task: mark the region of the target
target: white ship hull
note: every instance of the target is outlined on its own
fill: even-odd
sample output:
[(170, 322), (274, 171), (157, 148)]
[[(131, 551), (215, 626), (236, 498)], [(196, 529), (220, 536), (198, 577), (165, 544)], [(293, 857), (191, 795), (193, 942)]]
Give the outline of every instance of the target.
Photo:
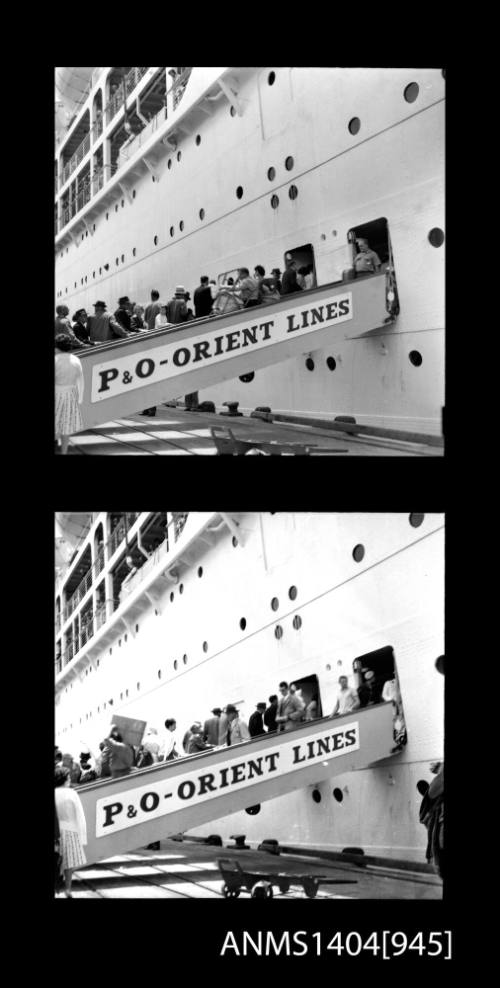
[[(244, 514), (232, 517), (241, 543), (234, 546), (232, 532), (216, 518), (218, 531), (189, 544), (193, 534), (210, 517), (190, 513), (182, 537), (189, 546), (190, 564), (179, 565), (179, 583), (164, 583), (161, 598), (144, 600), (142, 614), (132, 608), (103, 647), (95, 646), (69, 676), (63, 671), (57, 678), (56, 739), (62, 749), (78, 753), (85, 744), (96, 750), (115, 713), (145, 721), (161, 729), (166, 717), (176, 717), (179, 740), (194, 720), (209, 717), (212, 706), (236, 702), (247, 722), (257, 703), (278, 692), (278, 683), (317, 676), (323, 715), (334, 709), (339, 674), (352, 675), (352, 660), (381, 648), (393, 647), (409, 741), (402, 752), (383, 762), (264, 803), (254, 816), (243, 812), (218, 820), (194, 833), (218, 833), (225, 839), (242, 832), (252, 844), (271, 837), (287, 844), (334, 849), (356, 846), (368, 853), (424, 861), (426, 831), (418, 822), (419, 797), (415, 783), (430, 778), (429, 762), (443, 758), (443, 682), (433, 663), (443, 651), (443, 517), (428, 514), (417, 528), (410, 526), (407, 514)], [(365, 547), (365, 556), (358, 564), (352, 557), (354, 545)], [(321, 802), (313, 802), (312, 789), (320, 789)], [(288, 596), (291, 586), (298, 588), (295, 601)], [(276, 638), (276, 625), (282, 627), (282, 637)], [(279, 601), (276, 611), (270, 605), (274, 597)]]
[[(192, 293), (204, 273), (216, 279), (242, 265), (284, 268), (286, 252), (312, 244), (317, 281), (321, 286), (341, 276), (349, 230), (384, 217), (388, 223), (401, 312), (393, 324), (312, 353), (314, 370), (307, 369), (303, 356), (257, 372), (250, 383), (237, 379), (201, 392), (200, 399), (211, 399), (219, 407), (225, 401), (239, 401), (242, 411), (265, 405), (277, 413), (328, 417), (349, 414), (362, 424), (440, 435), (444, 390), (444, 248), (431, 246), (429, 232), (444, 226), (444, 81), (439, 70), (308, 69), (278, 68), (273, 86), (268, 85), (269, 69), (220, 70), (220, 78), (233, 79), (241, 115), (230, 115), (227, 99), (213, 100), (208, 116), (195, 107), (186, 112), (185, 130), (176, 134), (181, 160), (164, 144), (155, 148), (157, 181), (143, 165), (116, 187), (116, 200), (93, 210), (87, 229), (79, 226), (73, 243), (59, 236), (56, 251), (56, 288), (58, 300), (74, 310), (105, 298), (111, 311), (122, 294), (145, 304), (153, 287), (166, 299), (179, 283)], [(193, 69), (177, 113), (189, 106), (190, 92), (200, 89), (199, 74), (209, 70)], [(414, 81), (419, 87), (418, 98), (410, 104), (404, 98), (405, 88)], [(360, 131), (352, 136), (347, 126), (354, 116), (360, 120)], [(125, 198), (123, 188), (136, 192), (134, 200)], [(279, 207), (271, 208), (271, 195), (279, 196)], [(292, 184), (298, 190), (296, 199), (288, 197)], [(284, 167), (288, 157), (294, 158), (290, 171)], [(272, 166), (276, 174), (271, 182), (267, 174)], [(334, 357), (333, 371), (325, 362)], [(416, 365), (409, 356), (418, 353)]]

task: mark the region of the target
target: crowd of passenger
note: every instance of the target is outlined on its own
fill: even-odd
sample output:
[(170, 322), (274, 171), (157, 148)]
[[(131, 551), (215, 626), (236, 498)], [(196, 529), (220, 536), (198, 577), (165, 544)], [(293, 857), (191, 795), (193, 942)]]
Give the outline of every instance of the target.
[(89, 315), (84, 308), (77, 309), (70, 320), (68, 305), (57, 305), (55, 323), (55, 336), (62, 335), (69, 336), (75, 349), (98, 344), (120, 337), (125, 338), (132, 334), (151, 331), (189, 321), (227, 313), (231, 311), (263, 304), (270, 304), (285, 295), (292, 294), (315, 287), (316, 281), (312, 264), (298, 266), (294, 260), (288, 260), (283, 275), (279, 268), (274, 268), (268, 277), (262, 264), (256, 265), (252, 275), (247, 267), (238, 268), (237, 278), (229, 277), (219, 285), (207, 276), (201, 276), (199, 286), (194, 290), (192, 306), (191, 293), (179, 284), (169, 300), (161, 300), (159, 291), (152, 289), (150, 302), (146, 306), (130, 300), (129, 296), (123, 296), (118, 299), (117, 307), (113, 314), (107, 312), (107, 303), (99, 299), (94, 305), (94, 315)]

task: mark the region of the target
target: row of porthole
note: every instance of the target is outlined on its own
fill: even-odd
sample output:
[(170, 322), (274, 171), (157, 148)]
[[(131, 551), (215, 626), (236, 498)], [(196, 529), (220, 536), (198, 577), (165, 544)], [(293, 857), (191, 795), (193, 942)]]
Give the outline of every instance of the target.
[[(332, 790), (332, 797), (339, 803), (343, 803), (344, 795), (340, 788), (337, 787)], [(249, 815), (256, 815), (261, 811), (261, 804), (257, 804), (245, 809), (245, 812)], [(314, 789), (311, 794), (312, 800), (318, 804), (322, 801), (322, 794), (318, 789)]]
[[(416, 350), (409, 351), (408, 357), (411, 364), (417, 367), (422, 365), (423, 358), (420, 352)], [(305, 367), (311, 372), (315, 370), (315, 363), (313, 357), (308, 357), (305, 361)], [(333, 357), (328, 357), (325, 362), (330, 371), (335, 371), (337, 364)], [(249, 375), (245, 375), (240, 380), (248, 381)]]

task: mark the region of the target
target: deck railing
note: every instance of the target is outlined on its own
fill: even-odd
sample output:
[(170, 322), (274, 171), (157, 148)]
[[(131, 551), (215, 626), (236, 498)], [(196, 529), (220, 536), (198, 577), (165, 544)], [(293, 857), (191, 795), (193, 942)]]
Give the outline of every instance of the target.
[[(107, 124), (111, 121), (123, 104), (124, 94), (123, 82), (120, 83), (118, 87), (106, 105), (105, 110)], [(147, 67), (132, 67), (125, 77), (125, 91), (128, 96), (133, 91), (147, 71)]]
[(73, 173), (90, 149), (90, 131), (85, 136), (83, 140), (64, 167), (61, 176), (61, 188), (65, 183), (71, 174)]

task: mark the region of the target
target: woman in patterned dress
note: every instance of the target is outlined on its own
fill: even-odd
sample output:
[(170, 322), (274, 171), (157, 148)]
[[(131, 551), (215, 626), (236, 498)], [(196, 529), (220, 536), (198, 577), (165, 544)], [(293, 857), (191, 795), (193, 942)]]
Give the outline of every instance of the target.
[(72, 871), (86, 865), (86, 857), (82, 846), (87, 843), (86, 821), (80, 798), (74, 789), (70, 789), (70, 774), (68, 769), (63, 767), (55, 767), (55, 802), (57, 815), (59, 823), (59, 839), (60, 853), (62, 858), (61, 869), (64, 875), (66, 897), (72, 897), (71, 891)]
[(61, 440), (61, 453), (66, 455), (68, 448), (68, 436), (83, 430), (83, 425), (79, 405), (83, 399), (84, 382), (82, 365), (78, 357), (71, 351), (73, 344), (70, 337), (64, 334), (59, 334), (55, 339), (55, 433)]

